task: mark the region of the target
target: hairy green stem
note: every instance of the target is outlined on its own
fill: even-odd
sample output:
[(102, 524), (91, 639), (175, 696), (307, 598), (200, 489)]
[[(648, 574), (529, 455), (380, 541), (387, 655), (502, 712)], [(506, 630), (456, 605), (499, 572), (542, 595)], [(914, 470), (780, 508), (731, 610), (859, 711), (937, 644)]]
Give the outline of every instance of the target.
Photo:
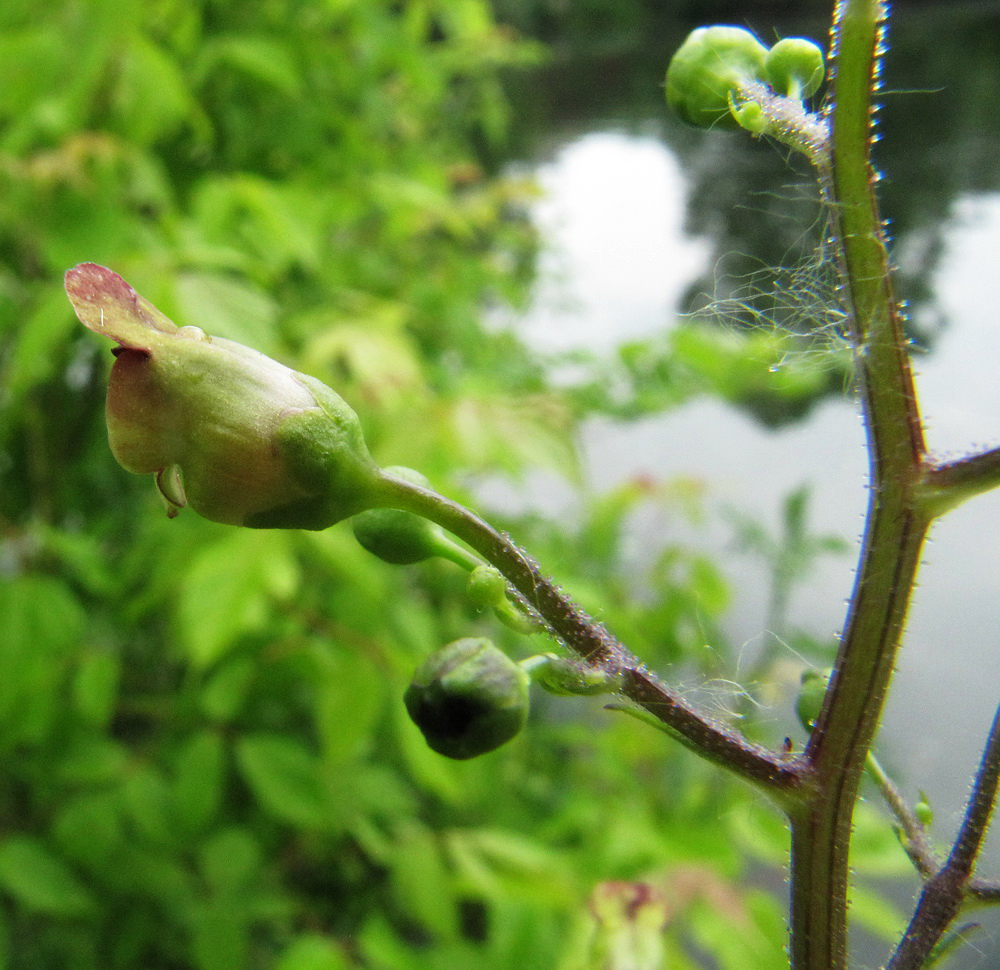
[(851, 825), (861, 775), (882, 711), (919, 562), (920, 550), (932, 516), (916, 498), (924, 453), (924, 443), (897, 302), (892, 292), (886, 247), (873, 190), (874, 177), (869, 160), (871, 136), (871, 96), (880, 50), (884, 8), (878, 0), (844, 0), (838, 7), (834, 31), (836, 71), (833, 116), (832, 182), (829, 186), (857, 360), (859, 389), (866, 423), (870, 461), (870, 501), (858, 573), (833, 678), (805, 755), (815, 770), (815, 795), (792, 812), (792, 966), (797, 970), (843, 970), (847, 964), (847, 902)]

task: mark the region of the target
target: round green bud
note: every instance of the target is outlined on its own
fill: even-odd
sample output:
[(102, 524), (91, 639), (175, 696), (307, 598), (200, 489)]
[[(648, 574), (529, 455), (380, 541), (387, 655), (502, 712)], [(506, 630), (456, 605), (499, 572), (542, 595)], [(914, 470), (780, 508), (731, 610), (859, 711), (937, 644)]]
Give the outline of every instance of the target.
[(766, 79), (775, 92), (799, 100), (810, 97), (819, 89), (825, 74), (825, 63), (823, 50), (812, 41), (802, 38), (784, 38), (776, 43), (767, 54), (764, 66)]
[(453, 642), (432, 654), (417, 671), (404, 697), (407, 711), (433, 750), (449, 758), (464, 760), (493, 751), (517, 735), (523, 728), (528, 716), (530, 679), (528, 674), (487, 639), (465, 638)]
[(921, 825), (928, 829), (932, 825), (934, 817), (934, 813), (926, 794), (920, 791), (920, 796), (914, 807), (914, 811), (917, 818)]
[(807, 668), (801, 673), (801, 686), (796, 705), (796, 711), (803, 726), (807, 731), (812, 729), (819, 715), (832, 672), (832, 668), (823, 669)]
[(481, 565), (471, 571), (467, 581), (467, 594), (474, 605), (481, 609), (501, 607), (506, 601), (508, 585), (506, 580), (497, 568), (489, 565)]
[(732, 109), (733, 116), (739, 126), (755, 135), (763, 134), (768, 130), (770, 123), (760, 104), (754, 101), (748, 101)]
[(735, 26), (712, 26), (695, 29), (672, 58), (666, 76), (666, 98), (669, 105), (685, 122), (698, 127), (740, 127), (730, 110), (731, 98), (741, 83), (748, 80), (763, 81), (767, 48), (749, 31)]
[[(352, 526), (355, 537), (361, 546), (374, 555), (386, 562), (397, 565), (410, 565), (440, 554), (442, 543), (447, 541), (443, 531), (439, 526), (411, 512), (387, 508), (378, 508), (365, 511), (353, 518)], [(399, 465), (385, 468), (387, 473), (423, 486), (428, 486), (428, 480), (417, 471)]]

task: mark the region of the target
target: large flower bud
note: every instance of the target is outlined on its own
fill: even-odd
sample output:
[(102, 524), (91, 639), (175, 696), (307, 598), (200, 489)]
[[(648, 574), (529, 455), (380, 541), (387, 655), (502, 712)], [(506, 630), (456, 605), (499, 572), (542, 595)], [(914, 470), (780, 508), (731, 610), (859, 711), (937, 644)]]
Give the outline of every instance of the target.
[(465, 638), (453, 642), (432, 654), (416, 672), (404, 698), (408, 712), (433, 750), (450, 758), (464, 760), (492, 751), (507, 742), (522, 730), (528, 715), (530, 677), (524, 670), (488, 640), (481, 638)]
[(742, 83), (749, 81), (763, 82), (765, 75), (765, 60), (769, 50), (747, 30), (732, 26), (712, 26), (695, 29), (672, 57), (666, 76), (666, 98), (668, 103), (685, 122), (698, 127), (740, 128), (730, 109)]
[(321, 529), (371, 506), (382, 474), (368, 454), (357, 416), (337, 394), (319, 382), (233, 341), (209, 336), (196, 327), (178, 327), (111, 270), (85, 262), (66, 273), (66, 291), (80, 320), (91, 330), (118, 342), (108, 390), (106, 410), (110, 448), (121, 465), (133, 473), (153, 473), (171, 515), (187, 503), (203, 517), (223, 523), (259, 527)]

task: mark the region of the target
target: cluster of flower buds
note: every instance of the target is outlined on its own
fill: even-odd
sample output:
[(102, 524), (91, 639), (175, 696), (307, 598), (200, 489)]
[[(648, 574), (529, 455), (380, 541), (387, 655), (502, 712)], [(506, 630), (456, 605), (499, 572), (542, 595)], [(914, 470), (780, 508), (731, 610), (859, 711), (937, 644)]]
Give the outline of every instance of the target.
[(685, 122), (698, 127), (744, 128), (757, 135), (769, 134), (813, 156), (822, 138), (822, 126), (803, 110), (802, 102), (817, 93), (825, 74), (824, 53), (818, 45), (804, 38), (784, 38), (768, 48), (748, 30), (734, 26), (712, 26), (695, 29), (672, 58), (666, 77), (666, 98), (669, 105)]
[[(389, 564), (412, 564), (435, 556), (449, 559), (469, 571), (468, 593), (475, 606), (492, 610), (504, 623), (524, 633), (538, 632), (541, 623), (513, 593), (502, 573), (447, 535), (438, 524), (398, 507), (401, 485), (423, 492), (429, 483), (416, 471), (400, 467), (379, 468), (369, 455), (357, 416), (332, 389), (255, 351), (192, 326), (178, 327), (110, 269), (83, 263), (66, 273), (66, 291), (79, 318), (90, 329), (117, 342), (105, 406), (109, 440), (115, 459), (130, 472), (153, 475), (171, 517), (186, 505), (214, 522), (262, 528), (323, 529), (350, 516), (358, 543)], [(467, 759), (495, 749), (517, 735), (527, 719), (532, 675), (551, 692), (583, 694), (614, 690), (618, 685), (584, 667), (548, 654), (517, 663), (486, 639), (468, 638), (455, 641), (431, 655), (418, 670), (405, 696), (405, 706), (433, 749), (451, 758)]]

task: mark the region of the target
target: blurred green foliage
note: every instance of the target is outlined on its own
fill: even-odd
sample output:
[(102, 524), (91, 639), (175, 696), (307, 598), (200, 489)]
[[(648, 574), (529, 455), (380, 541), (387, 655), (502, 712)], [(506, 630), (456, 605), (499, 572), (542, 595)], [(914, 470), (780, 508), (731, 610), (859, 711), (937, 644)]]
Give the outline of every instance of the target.
[[(779, 902), (747, 882), (747, 830), (780, 857), (785, 834), (747, 821), (742, 791), (638, 723), (601, 711), (599, 702), (538, 698), (529, 731), (497, 754), (455, 765), (430, 752), (400, 701), (412, 671), (431, 650), (456, 637), (484, 632), (521, 654), (530, 646), (477, 613), (464, 594), (464, 574), (444, 562), (398, 571), (363, 552), (345, 526), (319, 534), (240, 531), (161, 511), (151, 483), (123, 473), (108, 454), (101, 408), (109, 355), (76, 322), (60, 286), (64, 269), (86, 259), (110, 265), (173, 319), (247, 343), (331, 384), (359, 411), (376, 458), (418, 467), (441, 489), (462, 498), (479, 476), (545, 467), (575, 476), (574, 417), (596, 404), (548, 387), (545, 370), (511, 335), (484, 324), (492, 305), (522, 306), (530, 285), (536, 241), (524, 213), (531, 185), (498, 173), (511, 124), (501, 72), (536, 62), (544, 52), (496, 23), (484, 0), (306, 0), (244, 4), (229, 1), (7, 0), (0, 9), (0, 614), (0, 968), (71, 970), (292, 970), (591, 967), (589, 894), (604, 880), (649, 880), (665, 895), (668, 965), (692, 968), (695, 951), (732, 970), (781, 965), (784, 928)], [(637, 481), (586, 505), (581, 522), (503, 521), (651, 665), (676, 664), (696, 679), (717, 675), (725, 659), (717, 623), (729, 596), (717, 565), (673, 545), (629, 568), (626, 527), (643, 509), (678, 518), (697, 515), (698, 486)], [(763, 365), (728, 363), (694, 331), (682, 331), (689, 366), (728, 366), (756, 383)], [(666, 407), (678, 397), (646, 378), (664, 363), (635, 352), (621, 359), (651, 396), (638, 410)]]

